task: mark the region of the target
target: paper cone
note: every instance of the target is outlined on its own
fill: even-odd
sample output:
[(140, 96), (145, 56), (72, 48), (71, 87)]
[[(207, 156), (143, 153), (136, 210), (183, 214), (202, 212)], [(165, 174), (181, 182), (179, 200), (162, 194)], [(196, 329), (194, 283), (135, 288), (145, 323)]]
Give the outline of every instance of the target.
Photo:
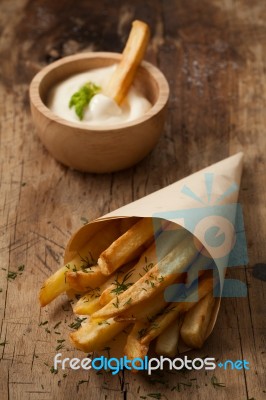
[[(65, 263), (69, 262), (77, 253), (94, 233), (101, 228), (103, 224), (108, 224), (111, 219), (121, 217), (159, 217), (176, 223), (184, 227), (192, 233), (205, 247), (217, 266), (220, 282), (220, 290), (222, 290), (225, 272), (230, 251), (234, 244), (235, 240), (234, 222), (237, 210), (237, 202), (242, 171), (243, 159), (243, 153), (239, 153), (230, 157), (197, 172), (147, 196), (120, 208), (84, 226), (73, 235), (67, 246), (65, 254)], [(210, 243), (206, 239), (206, 232), (219, 239), (223, 234), (225, 239), (222, 245)], [(208, 330), (208, 336), (212, 330), (216, 320), (220, 302), (218, 299)]]

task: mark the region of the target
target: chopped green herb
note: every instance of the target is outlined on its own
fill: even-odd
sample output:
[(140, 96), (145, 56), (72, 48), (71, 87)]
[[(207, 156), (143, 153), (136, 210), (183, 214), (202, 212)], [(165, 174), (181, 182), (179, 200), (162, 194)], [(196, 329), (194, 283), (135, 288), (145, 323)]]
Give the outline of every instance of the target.
[(145, 264), (146, 264), (144, 268), (143, 266), (143, 270), (145, 271), (146, 274), (152, 267), (153, 269), (154, 264), (152, 263), (148, 263), (147, 257), (145, 257)]
[(58, 370), (54, 368), (54, 367), (53, 365), (50, 369), (50, 372), (53, 374), (57, 374), (58, 372)]
[(57, 341), (58, 343), (62, 343), (65, 342), (65, 339), (58, 339)]
[(119, 307), (119, 300), (117, 296), (116, 298), (116, 302), (112, 303), (114, 307), (118, 309)]
[(3, 342), (2, 343), (1, 341), (0, 346), (4, 346), (9, 343), (6, 341)]
[(17, 272), (12, 271), (8, 271), (7, 278), (8, 279), (12, 279), (12, 280), (16, 279), (17, 275)]
[(43, 322), (41, 322), (40, 321), (39, 326), (43, 326), (47, 324), (48, 324), (48, 320), (47, 320)]
[(16, 279), (16, 278), (18, 274), (21, 275), (24, 270), (25, 266), (24, 265), (20, 265), (19, 267), (18, 265), (18, 270), (19, 272), (12, 271), (8, 271), (7, 278), (7, 279), (11, 280), (12, 278), (12, 280)]
[(86, 297), (90, 297), (88, 298), (93, 299), (100, 297), (100, 291), (101, 291), (100, 287), (97, 287), (93, 289), (89, 287), (87, 288), (89, 291), (86, 295)]
[(103, 321), (98, 322), (98, 325), (110, 325), (110, 324), (107, 320), (103, 320)]
[(56, 351), (58, 351), (62, 349), (63, 347), (64, 349), (64, 344), (60, 344), (56, 347)]
[(46, 326), (45, 331), (50, 334), (51, 332)]
[(115, 287), (111, 292), (116, 294), (117, 295), (118, 295), (126, 290), (132, 285), (133, 285), (133, 282), (126, 282), (132, 275), (133, 274), (133, 270), (130, 270), (124, 277), (122, 280), (122, 282), (119, 282), (118, 277), (117, 275), (117, 277), (113, 283), (113, 287), (114, 285)]
[(83, 118), (85, 108), (87, 107), (91, 100), (94, 96), (95, 95), (100, 92), (101, 88), (93, 83), (92, 82), (88, 82), (80, 88), (80, 90), (74, 93), (71, 97), (69, 104), (69, 108), (75, 107), (75, 111), (80, 120), (84, 119)]
[(60, 321), (56, 324), (55, 325), (53, 328), (54, 330), (63, 322), (61, 321)]
[(2, 287), (1, 289), (0, 287), (0, 294), (3, 290)]
[(26, 184), (26, 182), (22, 182), (21, 185), (23, 188)]
[[(97, 262), (93, 257), (91, 253), (92, 252), (89, 252), (89, 256), (84, 256), (84, 257), (79, 254), (80, 258), (80, 260), (83, 264), (79, 267), (83, 270), (88, 269), (86, 268), (91, 268), (93, 266), (97, 264)], [(89, 271), (84, 271), (87, 272)]]
[(129, 298), (124, 304), (125, 305), (129, 305), (131, 303), (132, 299), (133, 298)]
[(87, 318), (86, 317), (82, 318), (78, 317), (74, 320), (77, 322), (73, 322), (70, 324), (68, 326), (73, 329), (77, 329), (76, 330), (80, 328), (83, 321), (85, 321)]

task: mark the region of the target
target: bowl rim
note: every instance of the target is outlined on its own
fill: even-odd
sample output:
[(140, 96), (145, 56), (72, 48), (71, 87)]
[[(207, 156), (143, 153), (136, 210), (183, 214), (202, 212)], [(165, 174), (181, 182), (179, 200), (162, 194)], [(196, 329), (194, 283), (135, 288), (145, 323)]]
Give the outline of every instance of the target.
[(111, 52), (85, 52), (64, 57), (49, 64), (41, 69), (33, 78), (30, 84), (29, 91), (30, 102), (35, 106), (39, 112), (52, 121), (71, 128), (82, 131), (103, 131), (122, 130), (129, 127), (138, 125), (150, 119), (161, 111), (165, 106), (169, 98), (169, 85), (163, 73), (155, 66), (149, 62), (144, 60), (141, 62), (140, 66), (148, 71), (158, 84), (159, 90), (159, 94), (157, 100), (145, 114), (131, 121), (112, 124), (111, 125), (95, 126), (87, 124), (83, 126), (80, 122), (69, 121), (55, 114), (45, 105), (40, 96), (39, 88), (42, 81), (52, 70), (59, 68), (67, 63), (72, 63), (75, 61), (100, 57), (119, 61), (122, 55), (121, 53)]

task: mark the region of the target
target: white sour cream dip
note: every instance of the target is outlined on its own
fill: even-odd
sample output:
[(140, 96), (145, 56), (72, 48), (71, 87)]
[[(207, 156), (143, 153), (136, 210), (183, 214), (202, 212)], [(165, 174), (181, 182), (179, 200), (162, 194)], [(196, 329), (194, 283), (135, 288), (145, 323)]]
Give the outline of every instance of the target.
[[(103, 94), (117, 65), (111, 66), (92, 70), (74, 75), (54, 86), (48, 95), (47, 106), (53, 113), (67, 120), (84, 124), (96, 126), (115, 124), (131, 121), (145, 114), (150, 109), (152, 105), (143, 95), (137, 87), (133, 84), (121, 106), (118, 106), (116, 102)], [(84, 111), (83, 119), (80, 120), (75, 111), (75, 107), (69, 108), (69, 102), (73, 94), (78, 91), (86, 82), (92, 82), (101, 88), (101, 93), (95, 95), (87, 106)]]

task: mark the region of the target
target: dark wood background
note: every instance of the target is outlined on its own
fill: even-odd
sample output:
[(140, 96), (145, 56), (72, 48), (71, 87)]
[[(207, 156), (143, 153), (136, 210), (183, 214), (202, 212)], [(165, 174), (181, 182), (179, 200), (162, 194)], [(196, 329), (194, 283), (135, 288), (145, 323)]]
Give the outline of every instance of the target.
[[(84, 398), (93, 399), (211, 399), (261, 400), (265, 398), (265, 314), (266, 222), (266, 132), (266, 2), (259, 0), (164, 0), (110, 1), (0, 0), (0, 78), (1, 90), (0, 105), (1, 125), (0, 148), (0, 215), (0, 399), (39, 400)], [(67, 338), (72, 315), (66, 299), (62, 297), (41, 311), (36, 297), (42, 282), (62, 263), (65, 246), (72, 233), (84, 223), (165, 186), (191, 173), (238, 151), (245, 152), (245, 164), (240, 195), (244, 213), (249, 256), (249, 266), (230, 269), (230, 276), (246, 282), (248, 286), (248, 297), (243, 299), (223, 299), (216, 327), (201, 351), (190, 353), (191, 357), (213, 356), (219, 359), (247, 359), (250, 363), (250, 371), (202, 371), (133, 375), (124, 372), (114, 377), (107, 373), (98, 374), (67, 370), (54, 374), (50, 372), (59, 339), (66, 339), (62, 352), (64, 356), (71, 357), (80, 353), (71, 350)], [(37, 138), (30, 116), (28, 92), (29, 83), (36, 72), (43, 66), (63, 56), (82, 51), (122, 51), (132, 22), (136, 17), (149, 23), (152, 34), (146, 58), (160, 68), (168, 79), (171, 89), (167, 120), (163, 136), (154, 151), (144, 160), (133, 168), (117, 173), (98, 176), (71, 171), (53, 160)], [(7, 279), (8, 271), (19, 273), (11, 278)]]

